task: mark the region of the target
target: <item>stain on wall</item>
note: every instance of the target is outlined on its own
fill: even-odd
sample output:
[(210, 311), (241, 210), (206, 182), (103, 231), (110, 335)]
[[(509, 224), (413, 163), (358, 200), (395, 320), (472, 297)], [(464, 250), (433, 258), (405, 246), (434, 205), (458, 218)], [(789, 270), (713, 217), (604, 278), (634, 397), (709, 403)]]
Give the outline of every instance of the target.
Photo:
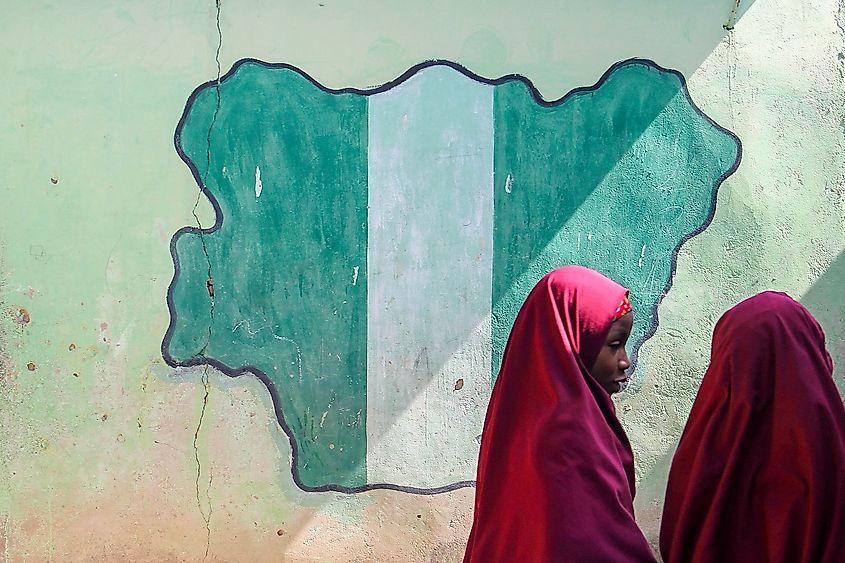
[(211, 365), (230, 375), (252, 372), (268, 385), (279, 422), (291, 438), (294, 480), (306, 490), (358, 491), (377, 486), (430, 493), (471, 484), (486, 403), (513, 320), (530, 288), (549, 269), (572, 262), (594, 267), (629, 286), (638, 313), (633, 334), (634, 353), (657, 325), (657, 305), (670, 287), (677, 248), (711, 221), (718, 185), (739, 166), (740, 141), (704, 115), (691, 101), (681, 74), (635, 58), (610, 67), (595, 85), (576, 89), (556, 101), (545, 101), (530, 81), (517, 75), (487, 80), (452, 62), (418, 64), (392, 82), (371, 90), (327, 89), (296, 67), (244, 59), (221, 79), (200, 86), (190, 98), (176, 132), (176, 147), (216, 212), (216, 224), (206, 229), (185, 227), (174, 236), (171, 247), (176, 271), (168, 296), (172, 319), (162, 349), (171, 366)]

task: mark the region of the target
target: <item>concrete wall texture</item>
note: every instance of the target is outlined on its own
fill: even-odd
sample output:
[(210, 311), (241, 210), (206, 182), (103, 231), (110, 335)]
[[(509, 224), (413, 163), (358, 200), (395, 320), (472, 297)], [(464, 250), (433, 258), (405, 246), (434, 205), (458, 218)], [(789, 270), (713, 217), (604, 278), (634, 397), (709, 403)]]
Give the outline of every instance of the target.
[(475, 465), (484, 411), (511, 323), (527, 291), (548, 268), (573, 261), (597, 268), (630, 287), (638, 314), (633, 346), (639, 363), (633, 385), (617, 402), (637, 455), (639, 519), (649, 539), (655, 542), (668, 464), (707, 363), (712, 326), (727, 306), (764, 288), (788, 291), (812, 310), (826, 329), (840, 387), (845, 384), (845, 13), (832, 0), (558, 1), (450, 3), (190, 1), (19, 3), (3, 8), (0, 144), (0, 552), (5, 561), (77, 560), (206, 561), (460, 561), (471, 521)]

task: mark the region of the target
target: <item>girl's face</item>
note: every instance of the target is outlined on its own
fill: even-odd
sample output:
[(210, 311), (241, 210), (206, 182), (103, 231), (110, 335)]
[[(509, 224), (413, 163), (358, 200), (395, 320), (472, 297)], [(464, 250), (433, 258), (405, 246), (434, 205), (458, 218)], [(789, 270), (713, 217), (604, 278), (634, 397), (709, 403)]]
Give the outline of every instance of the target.
[(633, 313), (629, 313), (613, 322), (603, 346), (591, 370), (592, 377), (610, 394), (618, 393), (627, 380), (626, 370), (631, 366), (625, 347), (633, 326)]

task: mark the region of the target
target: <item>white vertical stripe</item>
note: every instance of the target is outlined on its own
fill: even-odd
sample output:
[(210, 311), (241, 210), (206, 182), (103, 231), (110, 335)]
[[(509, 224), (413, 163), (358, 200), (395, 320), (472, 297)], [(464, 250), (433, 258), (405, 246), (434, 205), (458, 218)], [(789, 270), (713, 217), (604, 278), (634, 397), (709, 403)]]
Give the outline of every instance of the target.
[(493, 188), (493, 88), (472, 80), (451, 68), (438, 66), (425, 69), (401, 85), (370, 98), (368, 118), (369, 215), (368, 268), (367, 481), (431, 488), (475, 477), (479, 435), (490, 394)]

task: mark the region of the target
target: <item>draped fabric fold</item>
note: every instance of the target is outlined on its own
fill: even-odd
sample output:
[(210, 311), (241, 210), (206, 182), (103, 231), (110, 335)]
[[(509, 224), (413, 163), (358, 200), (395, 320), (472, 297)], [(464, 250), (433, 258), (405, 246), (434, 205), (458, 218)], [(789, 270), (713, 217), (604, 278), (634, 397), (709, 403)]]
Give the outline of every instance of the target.
[(548, 273), (533, 289), (515, 320), (489, 406), (481, 443), (474, 520), (464, 563), (531, 562), (654, 562), (649, 545), (633, 519), (634, 467), (632, 450), (607, 392), (589, 375), (627, 290), (597, 272), (578, 266), (567, 266)]
[(710, 363), (675, 454), (669, 476), (660, 537), (661, 552), (667, 563), (731, 562), (842, 563), (845, 559), (845, 409), (832, 377), (832, 364), (820, 325), (806, 309), (783, 293), (765, 292), (740, 303), (723, 315), (714, 331)]

